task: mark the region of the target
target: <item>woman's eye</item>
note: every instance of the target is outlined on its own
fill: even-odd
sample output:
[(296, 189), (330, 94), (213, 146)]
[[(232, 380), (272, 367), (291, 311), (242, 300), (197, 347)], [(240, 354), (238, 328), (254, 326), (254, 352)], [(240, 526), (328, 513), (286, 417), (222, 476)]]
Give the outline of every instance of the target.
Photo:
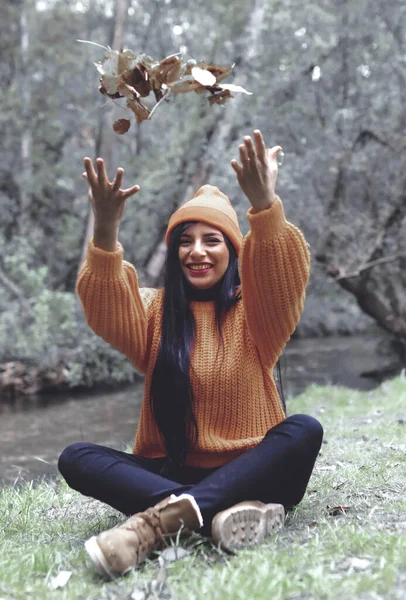
[[(207, 240), (207, 243), (216, 243), (217, 245), (221, 241), (215, 238), (211, 238)], [(183, 245), (191, 243), (187, 240), (181, 240), (180, 243), (180, 245)]]

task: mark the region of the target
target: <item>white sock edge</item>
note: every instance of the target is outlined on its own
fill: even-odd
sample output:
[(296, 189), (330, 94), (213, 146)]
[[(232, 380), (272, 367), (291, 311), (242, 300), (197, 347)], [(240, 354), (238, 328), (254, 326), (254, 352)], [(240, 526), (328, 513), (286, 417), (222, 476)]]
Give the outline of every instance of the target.
[(201, 528), (203, 525), (203, 520), (201, 512), (199, 507), (195, 499), (192, 495), (188, 494), (185, 493), (178, 496), (172, 494), (170, 497), (172, 501), (183, 499), (188, 499), (191, 503), (198, 517), (199, 523)]

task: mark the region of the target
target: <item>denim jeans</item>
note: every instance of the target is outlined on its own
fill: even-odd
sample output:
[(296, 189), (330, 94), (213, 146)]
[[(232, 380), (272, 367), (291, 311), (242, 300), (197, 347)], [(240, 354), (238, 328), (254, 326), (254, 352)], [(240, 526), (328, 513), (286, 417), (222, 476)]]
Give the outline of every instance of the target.
[(210, 469), (183, 467), (167, 476), (162, 475), (166, 459), (150, 459), (90, 443), (78, 442), (67, 447), (60, 456), (58, 468), (70, 487), (86, 495), (97, 499), (128, 515), (143, 511), (171, 494), (189, 493), (194, 497), (202, 513), (204, 524), (201, 534), (210, 535), (211, 522), (216, 513), (237, 503), (247, 500), (259, 500), (265, 503), (280, 503), (287, 509), (299, 503), (303, 497), (322, 443), (323, 431), (321, 424), (315, 419), (307, 415), (293, 415), (269, 430), (259, 444), (221, 467)]

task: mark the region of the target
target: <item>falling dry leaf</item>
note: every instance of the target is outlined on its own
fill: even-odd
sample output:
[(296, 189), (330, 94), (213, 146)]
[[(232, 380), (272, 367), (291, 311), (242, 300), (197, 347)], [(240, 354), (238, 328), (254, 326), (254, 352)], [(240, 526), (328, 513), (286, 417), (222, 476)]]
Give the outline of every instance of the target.
[(168, 85), (173, 93), (185, 93), (191, 91), (201, 90), (203, 91), (206, 89), (199, 82), (195, 80), (193, 76), (189, 75), (177, 81), (169, 83)]
[(228, 90), (231, 92), (238, 92), (243, 93), (248, 95), (252, 95), (252, 93), (247, 91), (246, 89), (241, 86), (236, 85), (232, 84), (221, 84), (223, 85), (219, 86), (221, 89)]
[(127, 119), (120, 119), (116, 121), (115, 121), (113, 125), (113, 127), (114, 131), (118, 134), (122, 134), (126, 133), (129, 129), (131, 125), (131, 122)]
[(211, 105), (214, 104), (223, 104), (227, 99), (234, 98), (229, 90), (222, 90), (218, 92), (214, 92), (211, 98), (209, 98), (209, 102)]
[[(149, 120), (162, 100), (167, 100), (170, 94), (185, 93), (192, 91), (198, 94), (209, 93), (207, 99), (210, 105), (218, 104), (223, 105), (226, 100), (234, 97), (230, 92), (252, 94), (242, 87), (234, 84), (219, 84), (231, 73), (233, 66), (220, 66), (190, 59), (184, 63), (179, 55), (171, 55), (159, 61), (142, 52), (136, 53), (128, 49), (117, 51), (86, 40), (77, 40), (86, 43), (105, 48), (104, 62), (94, 63), (100, 75), (100, 82), (99, 91), (112, 99), (127, 98), (127, 106), (134, 114), (138, 124), (145, 120)], [(152, 91), (157, 104), (152, 108), (147, 106), (139, 99), (148, 97)], [(113, 129), (121, 135), (129, 129), (124, 130), (122, 126), (118, 126), (116, 121)]]
[(215, 76), (217, 84), (226, 78), (231, 73), (233, 66), (227, 67), (211, 64), (207, 65), (205, 62), (200, 62), (197, 66), (203, 69), (206, 69)]
[(136, 99), (128, 99), (127, 104), (128, 108), (133, 112), (136, 118), (138, 124), (145, 120), (149, 120), (150, 114), (151, 111), (135, 98)]
[(141, 95), (134, 87), (123, 81), (120, 81), (117, 85), (117, 90), (123, 97), (127, 97), (131, 99), (141, 97)]
[(98, 89), (104, 90), (107, 95), (115, 95), (117, 92), (117, 83), (118, 85), (117, 77), (113, 75), (105, 74), (100, 80), (101, 86), (102, 87)]
[(197, 66), (192, 68), (191, 73), (195, 80), (199, 82), (202, 86), (212, 86), (216, 84), (216, 78), (211, 72), (206, 69), (203, 69)]
[(117, 68), (118, 74), (122, 73), (127, 70), (132, 68), (134, 62), (137, 58), (137, 55), (130, 50), (123, 50), (118, 53)]
[(180, 58), (176, 55), (172, 55), (167, 57), (161, 61), (155, 66), (151, 70), (151, 78), (154, 79), (161, 84), (168, 84), (177, 80), (178, 80), (181, 72), (182, 66)]
[[(139, 64), (132, 69), (123, 73), (121, 78), (124, 85), (127, 85), (129, 89), (135, 90), (135, 95), (138, 95), (142, 97), (147, 97), (152, 89), (152, 84), (148, 69), (142, 64)], [(120, 90), (120, 86), (118, 86), (119, 92)]]

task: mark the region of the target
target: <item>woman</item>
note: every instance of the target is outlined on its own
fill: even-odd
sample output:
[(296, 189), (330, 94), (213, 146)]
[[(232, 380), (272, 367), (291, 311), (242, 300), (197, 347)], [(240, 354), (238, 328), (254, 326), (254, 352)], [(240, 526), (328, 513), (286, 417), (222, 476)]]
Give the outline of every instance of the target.
[(283, 524), (285, 510), (301, 501), (322, 442), (322, 425), (308, 415), (286, 417), (271, 373), (302, 312), (311, 259), (302, 233), (285, 219), (281, 201), (275, 194), (278, 145), (268, 151), (258, 129), (239, 146), (240, 162), (231, 161), (241, 188), (252, 205), (247, 214), (251, 232), (243, 239), (230, 199), (213, 186), (202, 186), (195, 197), (171, 215), (165, 239), (168, 247), (163, 290), (139, 288), (135, 268), (123, 260), (123, 250), (116, 238), (126, 199), (140, 190), (138, 185), (122, 191), (123, 169), (118, 169), (114, 182), (108, 182), (102, 159), (96, 161), (97, 173), (88, 157), (85, 166), (95, 218), (94, 236), (76, 286), (88, 321), (95, 332), (127, 356), (145, 376), (145, 392), (132, 455), (89, 443), (72, 444), (60, 455), (59, 470), (72, 488), (102, 501), (131, 517), (122, 525), (89, 539), (84, 546), (99, 573), (111, 577), (123, 574), (138, 564), (164, 541), (164, 536), (176, 534), (181, 527), (184, 532), (197, 531), (212, 536), (215, 542), (229, 551), (259, 542)]

